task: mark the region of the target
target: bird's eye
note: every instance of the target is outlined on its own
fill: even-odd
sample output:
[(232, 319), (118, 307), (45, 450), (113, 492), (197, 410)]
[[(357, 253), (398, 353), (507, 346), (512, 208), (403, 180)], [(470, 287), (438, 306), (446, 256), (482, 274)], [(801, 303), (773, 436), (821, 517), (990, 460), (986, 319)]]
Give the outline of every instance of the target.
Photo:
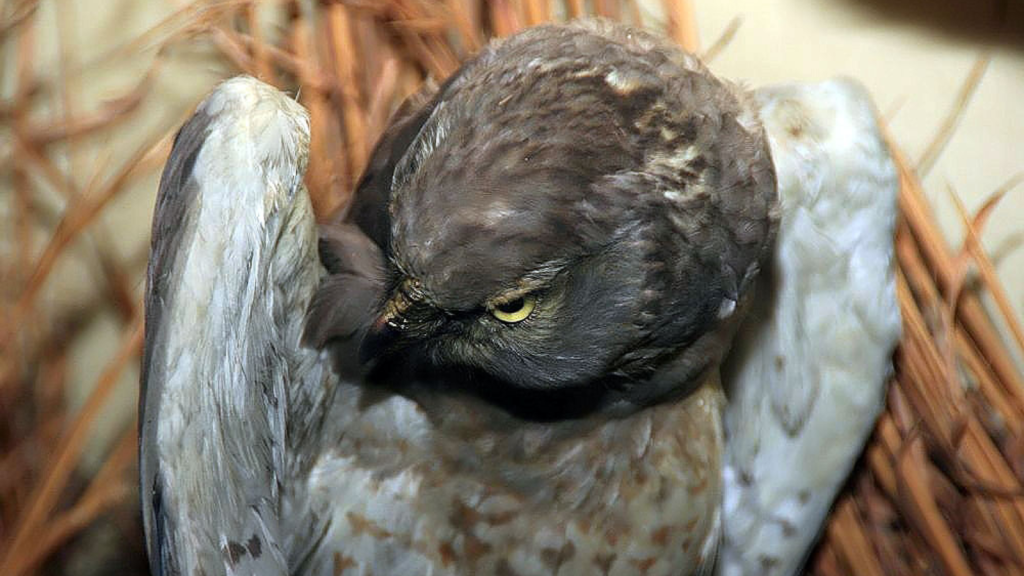
[(498, 304), (491, 309), (491, 313), (499, 320), (506, 323), (518, 323), (528, 318), (534, 309), (536, 302), (536, 298), (531, 295), (526, 295), (502, 304)]

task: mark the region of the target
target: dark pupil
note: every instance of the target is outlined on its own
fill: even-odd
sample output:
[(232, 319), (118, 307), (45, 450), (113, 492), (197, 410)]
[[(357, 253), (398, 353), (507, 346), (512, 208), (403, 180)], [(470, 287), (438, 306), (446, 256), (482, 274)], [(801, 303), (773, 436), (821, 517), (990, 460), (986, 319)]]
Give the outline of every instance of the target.
[(510, 314), (517, 312), (524, 307), (524, 298), (518, 298), (509, 302), (502, 304), (496, 306), (497, 310), (503, 313)]

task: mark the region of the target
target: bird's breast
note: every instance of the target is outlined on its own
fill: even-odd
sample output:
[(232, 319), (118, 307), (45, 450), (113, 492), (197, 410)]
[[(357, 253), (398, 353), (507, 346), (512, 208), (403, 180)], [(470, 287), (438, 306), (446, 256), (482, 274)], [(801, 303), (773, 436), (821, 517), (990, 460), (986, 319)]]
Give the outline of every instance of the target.
[(355, 387), (349, 403), (339, 407), (340, 439), (317, 463), (309, 482), (309, 507), (323, 518), (323, 541), (309, 563), (308, 573), (359, 574), (689, 574), (713, 559), (719, 528), (721, 428), (721, 393), (716, 374), (708, 383), (680, 402), (648, 408), (628, 417), (554, 423), (526, 423), (501, 431), (501, 417), (468, 406), (464, 411), (448, 406), (443, 415), (399, 395), (366, 404)]

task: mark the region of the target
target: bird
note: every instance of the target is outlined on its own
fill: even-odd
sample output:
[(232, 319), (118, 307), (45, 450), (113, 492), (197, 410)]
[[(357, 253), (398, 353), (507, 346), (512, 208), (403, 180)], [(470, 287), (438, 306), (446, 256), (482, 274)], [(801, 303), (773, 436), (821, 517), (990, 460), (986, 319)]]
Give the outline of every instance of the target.
[(759, 309), (759, 276), (788, 234), (785, 197), (780, 205), (779, 146), (765, 129), (766, 98), (715, 76), (696, 58), (646, 31), (598, 20), (536, 27), (488, 45), (435, 90), (415, 95), (400, 108), (375, 147), (348, 208), (318, 228), (302, 179), (308, 159), (309, 119), (290, 97), (250, 77), (233, 78), (216, 88), (177, 134), (158, 192), (146, 289), (146, 327), (140, 399), (140, 492), (152, 574), (712, 574), (729, 530), (730, 459), (728, 413), (719, 370), (736, 333), (753, 330), (743, 322), (748, 309)]

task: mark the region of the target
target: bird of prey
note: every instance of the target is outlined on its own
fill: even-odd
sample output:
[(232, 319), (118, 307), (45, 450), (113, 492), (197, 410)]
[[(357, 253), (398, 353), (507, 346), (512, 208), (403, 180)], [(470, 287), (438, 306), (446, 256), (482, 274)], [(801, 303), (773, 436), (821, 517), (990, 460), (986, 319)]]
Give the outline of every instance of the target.
[[(294, 100), (252, 78), (238, 77), (219, 86), (180, 130), (162, 178), (155, 213), (147, 291), (140, 443), (141, 497), (153, 574), (710, 574), (714, 568), (732, 491), (750, 519), (736, 531), (726, 517), (726, 551), (747, 539), (748, 525), (794, 520), (787, 508), (749, 486), (748, 477), (771, 479), (772, 447), (750, 442), (753, 427), (782, 426), (781, 441), (802, 458), (827, 439), (799, 443), (820, 409), (835, 410), (830, 378), (817, 368), (760, 382), (756, 369), (738, 370), (734, 383), (760, 389), (744, 398), (753, 422), (728, 428), (744, 448), (726, 448), (719, 367), (748, 308), (760, 310), (760, 322), (742, 329), (755, 349), (777, 331), (795, 342), (824, 333), (785, 331), (788, 298), (836, 288), (839, 300), (855, 281), (866, 297), (892, 276), (889, 268), (837, 273), (820, 282), (777, 282), (757, 292), (759, 272), (776, 249), (774, 277), (808, 257), (778, 255), (806, 234), (792, 215), (806, 209), (811, 227), (858, 210), (824, 183), (811, 190), (795, 175), (807, 153), (816, 171), (859, 182), (861, 167), (835, 159), (839, 148), (812, 154), (839, 124), (825, 111), (813, 116), (810, 93), (752, 94), (711, 74), (696, 58), (645, 32), (603, 21), (535, 28), (489, 45), (432, 93), (416, 95), (400, 109), (378, 144), (347, 211), (318, 230), (302, 183), (309, 143), (308, 116)], [(830, 263), (843, 268), (860, 235), (825, 232)], [(853, 456), (870, 426), (871, 401), (838, 450)], [(795, 549), (797, 567), (822, 518), (816, 499)], [(892, 233), (887, 190), (878, 190), (881, 219), (871, 239)], [(784, 353), (819, 367), (831, 343)], [(843, 471), (833, 469), (818, 498), (826, 509)], [(841, 322), (853, 348), (870, 337)], [(775, 399), (776, 410), (762, 417), (758, 394)], [(863, 310), (851, 304), (827, 309), (838, 318)], [(764, 125), (797, 132), (788, 140), (765, 132)], [(780, 213), (777, 191), (782, 191), (782, 241), (774, 243)], [(881, 380), (859, 383), (878, 398)], [(814, 209), (815, 202), (838, 205), (834, 214)]]

